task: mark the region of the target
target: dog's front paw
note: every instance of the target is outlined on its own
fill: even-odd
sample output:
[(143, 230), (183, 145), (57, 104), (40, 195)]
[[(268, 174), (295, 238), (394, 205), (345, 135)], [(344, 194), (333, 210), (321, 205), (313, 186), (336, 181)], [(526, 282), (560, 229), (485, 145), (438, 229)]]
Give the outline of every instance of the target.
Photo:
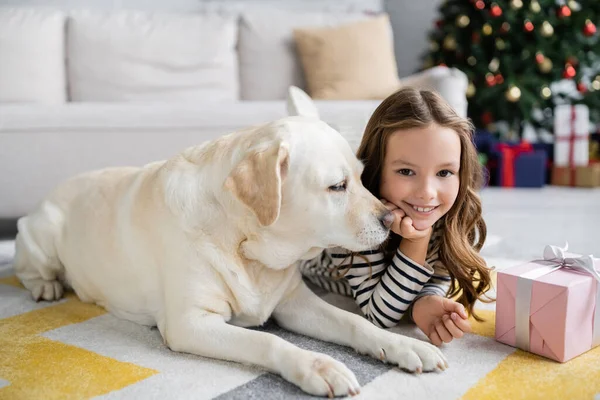
[(308, 393), (315, 395), (332, 397), (337, 396), (354, 396), (360, 392), (360, 386), (353, 372), (348, 369), (344, 364), (324, 354), (302, 350), (301, 356), (296, 358), (287, 359), (285, 363), (289, 363), (288, 368), (284, 368), (283, 376), (289, 381), (295, 384)]
[(379, 343), (379, 352), (378, 356), (382, 361), (398, 365), (401, 368), (409, 371), (418, 373), (439, 370), (444, 371), (448, 366), (447, 360), (440, 349), (433, 345), (419, 340), (400, 335), (389, 333), (393, 336), (388, 336), (387, 340)]
[(24, 286), (30, 290), (33, 300), (39, 302), (40, 300), (51, 301), (59, 300), (63, 295), (63, 288), (62, 284), (55, 280), (53, 281), (49, 281), (41, 279), (32, 279), (23, 281)]

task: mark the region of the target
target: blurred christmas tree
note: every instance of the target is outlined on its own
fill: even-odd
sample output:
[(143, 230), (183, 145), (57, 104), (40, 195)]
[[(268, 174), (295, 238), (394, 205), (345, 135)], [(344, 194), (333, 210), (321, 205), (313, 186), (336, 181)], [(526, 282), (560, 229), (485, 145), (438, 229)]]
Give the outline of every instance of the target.
[(485, 127), (495, 121), (507, 121), (518, 133), (524, 122), (530, 122), (534, 127), (552, 130), (552, 111), (555, 104), (570, 104), (583, 103), (589, 106), (591, 120), (596, 123), (600, 122), (600, 43), (596, 26), (600, 21), (600, 0), (572, 0), (568, 1), (546, 0), (446, 0), (440, 7), (441, 16), (430, 36), (430, 49), (423, 66), (444, 65), (460, 69), (468, 75), (470, 82), (468, 91), (469, 103), (469, 115), (478, 127)]

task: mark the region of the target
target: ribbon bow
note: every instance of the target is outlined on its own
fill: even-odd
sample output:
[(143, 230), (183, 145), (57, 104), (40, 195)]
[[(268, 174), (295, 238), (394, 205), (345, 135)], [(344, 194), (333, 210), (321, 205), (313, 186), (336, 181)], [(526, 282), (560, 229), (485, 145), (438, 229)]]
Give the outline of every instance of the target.
[(560, 266), (580, 271), (585, 272), (591, 275), (600, 283), (600, 275), (594, 266), (594, 258), (592, 255), (572, 257), (569, 257), (565, 254), (568, 248), (568, 243), (566, 243), (564, 249), (557, 246), (547, 245), (544, 250), (543, 256), (544, 260), (560, 264)]

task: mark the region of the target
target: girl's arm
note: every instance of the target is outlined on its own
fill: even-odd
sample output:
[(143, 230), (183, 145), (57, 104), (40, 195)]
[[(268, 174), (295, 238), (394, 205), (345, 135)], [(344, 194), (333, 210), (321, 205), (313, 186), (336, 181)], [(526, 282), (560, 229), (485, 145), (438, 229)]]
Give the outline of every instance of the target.
[[(428, 258), (428, 262), (421, 264), (403, 254), (401, 245), (390, 263), (385, 263), (383, 252), (375, 250), (361, 252), (351, 257), (351, 252), (343, 248), (327, 249), (314, 259), (300, 262), (300, 268), (304, 276), (317, 285), (329, 291), (345, 295), (352, 295), (365, 317), (380, 327), (391, 327), (397, 324), (417, 297), (435, 294), (445, 295), (449, 282), (449, 277), (443, 267), (434, 269), (429, 263), (440, 264), (434, 256)], [(347, 283), (337, 277), (345, 272)]]
[(373, 271), (369, 275), (369, 266), (364, 262), (359, 262), (355, 259), (354, 265), (350, 268), (346, 277), (349, 283), (354, 299), (367, 319), (379, 326), (385, 328), (396, 326), (416, 297), (427, 284), (434, 273), (433, 269), (428, 263), (420, 264), (405, 255), (399, 248), (388, 265), (384, 263), (383, 253), (378, 253), (371, 255)]
[(412, 308), (417, 300), (423, 297), (434, 295), (444, 297), (446, 296), (450, 287), (451, 279), (446, 268), (438, 258), (436, 254), (433, 258), (427, 261), (433, 266), (434, 270), (430, 280), (423, 287), (421, 291), (414, 299), (408, 310), (408, 315), (412, 320)]
[[(380, 327), (390, 327), (396, 325), (402, 317), (415, 297), (433, 274), (433, 269), (427, 265), (421, 265), (405, 255), (398, 249), (390, 264), (385, 262), (383, 252), (376, 250), (367, 251), (358, 253), (351, 257), (351, 252), (343, 248), (326, 249), (319, 257), (306, 261), (301, 261), (299, 265), (302, 274), (315, 284), (329, 291), (346, 295), (352, 295), (365, 317)], [(336, 279), (341, 275), (346, 279)]]

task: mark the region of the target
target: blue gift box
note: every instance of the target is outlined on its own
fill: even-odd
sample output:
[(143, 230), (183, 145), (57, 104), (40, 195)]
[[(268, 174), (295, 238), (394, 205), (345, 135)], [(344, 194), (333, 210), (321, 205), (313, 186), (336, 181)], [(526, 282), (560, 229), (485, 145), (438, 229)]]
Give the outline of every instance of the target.
[[(550, 163), (553, 148), (552, 144), (537, 143), (531, 145), (533, 151), (521, 152), (515, 155), (513, 164), (514, 176), (514, 187), (541, 187), (545, 185), (550, 176), (548, 170)], [(502, 169), (505, 164), (504, 153), (497, 148), (502, 144), (517, 147), (521, 143), (509, 142), (501, 142), (492, 133), (478, 129), (475, 134), (473, 140), (478, 152), (486, 154), (488, 158), (487, 168), (489, 175), (489, 185), (494, 186), (508, 186), (509, 182), (505, 182), (505, 175), (507, 172)]]

